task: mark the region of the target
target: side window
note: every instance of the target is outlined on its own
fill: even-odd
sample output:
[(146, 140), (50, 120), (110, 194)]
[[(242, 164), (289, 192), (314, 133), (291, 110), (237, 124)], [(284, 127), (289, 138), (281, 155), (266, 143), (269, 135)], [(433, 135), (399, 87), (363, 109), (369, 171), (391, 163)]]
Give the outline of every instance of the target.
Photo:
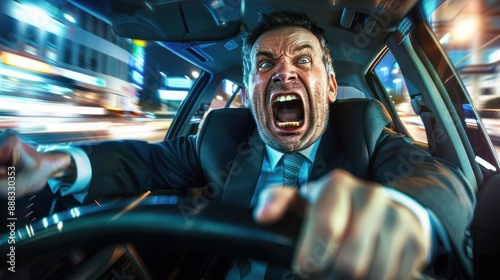
[(220, 84), (217, 89), (213, 99), (209, 110), (222, 108), (227, 107), (234, 108), (243, 107), (246, 101), (243, 87), (240, 86), (225, 78)]
[(415, 114), (411, 105), (411, 100), (403, 77), (398, 64), (393, 55), (389, 50), (386, 54), (375, 67), (375, 72), (384, 86), (387, 92), (390, 96), (401, 120), (408, 131), (410, 135), (409, 136), (415, 141), (427, 143), (427, 138), (424, 126), (420, 117)]
[[(68, 69), (64, 66), (52, 66), (44, 62), (5, 51), (0, 51), (0, 114), (9, 118), (0, 119), (0, 131), (8, 128), (16, 130), (29, 139), (39, 144), (74, 143), (124, 139), (132, 139), (156, 142), (163, 140), (180, 105), (190, 90), (195, 80), (185, 76), (164, 78), (158, 89), (150, 89), (146, 83), (143, 89), (138, 89), (129, 82), (101, 74), (87, 74)], [(57, 73), (50, 72), (42, 77), (36, 70), (57, 69)], [(70, 50), (78, 53), (79, 47)], [(26, 65), (34, 65), (31, 69), (27, 69)]]
[(241, 86), (230, 81), (231, 80), (223, 79), (216, 91), (215, 96), (210, 107), (214, 109), (219, 109), (224, 107), (237, 108), (245, 106), (246, 99), (245, 90)]
[(158, 114), (173, 116), (177, 112), (179, 107), (182, 102), (186, 97), (194, 82), (194, 79), (189, 79), (185, 77), (175, 76), (165, 76), (160, 73), (163, 78), (163, 84), (158, 90), (158, 94), (160, 98), (161, 102), (161, 108), (155, 112)]
[(246, 94), (244, 88), (235, 83), (227, 79), (223, 79), (219, 85), (211, 102), (210, 107), (206, 113), (201, 121), (198, 129), (200, 129), (202, 126), (206, 116), (210, 111), (227, 107), (232, 108), (239, 108), (245, 106), (246, 98)]

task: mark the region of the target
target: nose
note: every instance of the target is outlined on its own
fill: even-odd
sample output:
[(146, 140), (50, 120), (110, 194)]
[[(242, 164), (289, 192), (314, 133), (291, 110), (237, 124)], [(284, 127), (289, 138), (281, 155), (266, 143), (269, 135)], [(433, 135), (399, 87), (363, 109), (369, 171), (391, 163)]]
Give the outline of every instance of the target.
[(280, 82), (285, 83), (297, 79), (297, 74), (295, 70), (295, 67), (290, 63), (286, 61), (282, 61), (275, 68), (275, 72), (272, 77), (272, 81), (276, 83)]

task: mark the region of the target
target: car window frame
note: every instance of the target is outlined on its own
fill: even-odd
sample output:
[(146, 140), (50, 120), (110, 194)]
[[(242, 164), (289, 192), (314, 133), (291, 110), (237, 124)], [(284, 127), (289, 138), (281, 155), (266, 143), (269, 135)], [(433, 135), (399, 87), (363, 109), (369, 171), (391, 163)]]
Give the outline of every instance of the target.
[(211, 102), (218, 84), (225, 78), (220, 75), (213, 74), (206, 71), (202, 71), (196, 80), (178, 109), (175, 115), (171, 125), (165, 136), (165, 140), (169, 140), (184, 136), (185, 137), (197, 133), (201, 120), (210, 107)]
[[(410, 41), (417, 55), (418, 55), (437, 86), (438, 91), (443, 102), (451, 116), (461, 140), (468, 159), (476, 177), (476, 181), (479, 188), (489, 177), (500, 173), (500, 165), (498, 157), (485, 127), (482, 123), (481, 118), (473, 106), (470, 108), (477, 125), (472, 130), (467, 122), (463, 107), (464, 101), (469, 104), (473, 104), (472, 99), (466, 89), (455, 67), (449, 58), (446, 52), (439, 42), (428, 23), (424, 22), (421, 26), (417, 26), (410, 37)], [(487, 169), (478, 159), (478, 157), (488, 162), (496, 171)], [(439, 116), (444, 110), (434, 110), (433, 114)], [(427, 50), (432, 48), (437, 50), (431, 53)]]
[[(413, 87), (413, 92), (417, 86), (423, 96), (430, 96), (426, 98), (430, 104), (429, 108), (438, 119), (438, 127), (447, 134), (447, 142), (442, 144), (447, 146), (446, 153), (440, 157), (459, 167), (471, 184), (472, 189), (476, 192), (486, 177), (477, 162), (470, 142), (463, 126), (455, 126), (455, 120), (459, 120), (459, 116), (454, 108), (450, 109), (450, 102), (446, 96), (450, 92), (440, 81), (442, 73), (436, 72), (426, 57), (430, 48), (439, 48), (440, 61), (445, 61), (449, 64), (446, 54), (434, 36), (431, 28), (424, 20), (421, 23), (415, 26), (406, 34), (395, 32), (387, 38), (386, 45), (400, 65), (406, 83)], [(375, 72), (375, 67), (387, 52), (385, 48), (374, 61), (366, 74), (367, 84), (377, 98), (385, 105), (394, 121), (393, 128), (404, 135), (408, 134), (385, 88)], [(428, 46), (424, 49), (416, 45), (423, 40), (431, 41), (434, 46)], [(414, 142), (414, 144), (423, 148), (429, 149), (428, 145), (424, 143)], [(495, 152), (490, 140), (488, 148), (491, 152)], [(431, 96), (429, 92), (438, 92), (438, 95)], [(447, 65), (446, 67), (453, 69), (453, 65)], [(456, 76), (457, 80), (461, 82), (460, 77)], [(465, 90), (461, 94), (468, 95)], [(454, 70), (451, 74), (456, 75)], [(426, 132), (430, 128), (426, 127)]]

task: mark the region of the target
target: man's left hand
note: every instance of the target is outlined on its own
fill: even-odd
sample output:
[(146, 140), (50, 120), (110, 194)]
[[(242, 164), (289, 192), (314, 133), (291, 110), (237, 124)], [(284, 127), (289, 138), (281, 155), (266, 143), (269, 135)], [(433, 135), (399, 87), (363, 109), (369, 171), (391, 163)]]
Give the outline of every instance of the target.
[(255, 220), (263, 224), (272, 223), (280, 219), (286, 211), (295, 211), (305, 216), (298, 241), (292, 266), (295, 273), (303, 279), (410, 279), (419, 278), (426, 264), (426, 252), (430, 249), (429, 238), (425, 236), (422, 226), (413, 212), (389, 198), (381, 185), (361, 180), (342, 170), (335, 170), (319, 180), (309, 184), (305, 199), (296, 190), (282, 187), (267, 189), (260, 194), (258, 204), (254, 211)]

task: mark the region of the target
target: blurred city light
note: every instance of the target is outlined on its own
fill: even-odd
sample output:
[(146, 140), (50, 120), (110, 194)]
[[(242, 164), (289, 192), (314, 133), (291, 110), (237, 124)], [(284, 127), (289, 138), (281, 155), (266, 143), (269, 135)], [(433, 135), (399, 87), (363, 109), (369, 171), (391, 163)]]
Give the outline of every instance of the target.
[(27, 232), (29, 237), (33, 237), (35, 235), (34, 230), (31, 224), (27, 225), (25, 225), (26, 231)]
[(454, 37), (459, 40), (464, 40), (469, 39), (474, 32), (475, 32), (477, 24), (475, 20), (470, 19), (461, 22), (454, 28), (453, 33)]
[(441, 37), (440, 42), (443, 45), (445, 45), (449, 43), (450, 42), (451, 34), (449, 33), (447, 33)]
[(132, 40), (133, 44), (134, 44), (141, 47), (145, 48), (147, 46), (147, 42), (143, 40), (132, 39), (134, 40)]
[(65, 25), (60, 22), (49, 16), (44, 10), (37, 6), (29, 6), (13, 0), (15, 7), (12, 15), (16, 18), (20, 20), (38, 27), (39, 28), (52, 32), (58, 35), (62, 33), (62, 28)]
[(174, 100), (181, 101), (185, 99), (187, 95), (188, 91), (174, 90), (160, 90), (158, 91), (161, 99), (166, 100)]
[(70, 15), (66, 13), (63, 14), (65, 15), (63, 15), (65, 19), (66, 19), (70, 22), (72, 23), (76, 23), (76, 22), (75, 18)]
[(43, 25), (44, 24), (46, 24), (49, 20), (50, 18), (45, 11), (38, 7), (33, 7), (25, 6), (27, 10), (31, 13), (31, 15), (36, 22)]
[(21, 72), (14, 70), (0, 68), (0, 75), (2, 75), (6, 76), (10, 78), (16, 78), (20, 79), (33, 81), (37, 82), (41, 82), (44, 80), (43, 79), (35, 75), (30, 74)]
[(499, 49), (495, 51), (491, 54), (490, 54), (489, 58), (489, 62), (492, 63), (499, 61), (500, 61), (500, 49)]
[(66, 104), (62, 104), (46, 103), (42, 101), (30, 101), (17, 98), (14, 97), (0, 96), (0, 111), (9, 112), (16, 112), (17, 115), (31, 115), (42, 114), (48, 116), (59, 116), (82, 115), (102, 115), (106, 114), (106, 109), (98, 107), (80, 106), (75, 106)]
[(52, 66), (46, 63), (29, 58), (19, 55), (11, 53), (5, 52), (0, 52), (0, 61), (5, 64), (17, 67), (24, 69), (43, 73), (48, 74), (53, 74), (54, 70)]

